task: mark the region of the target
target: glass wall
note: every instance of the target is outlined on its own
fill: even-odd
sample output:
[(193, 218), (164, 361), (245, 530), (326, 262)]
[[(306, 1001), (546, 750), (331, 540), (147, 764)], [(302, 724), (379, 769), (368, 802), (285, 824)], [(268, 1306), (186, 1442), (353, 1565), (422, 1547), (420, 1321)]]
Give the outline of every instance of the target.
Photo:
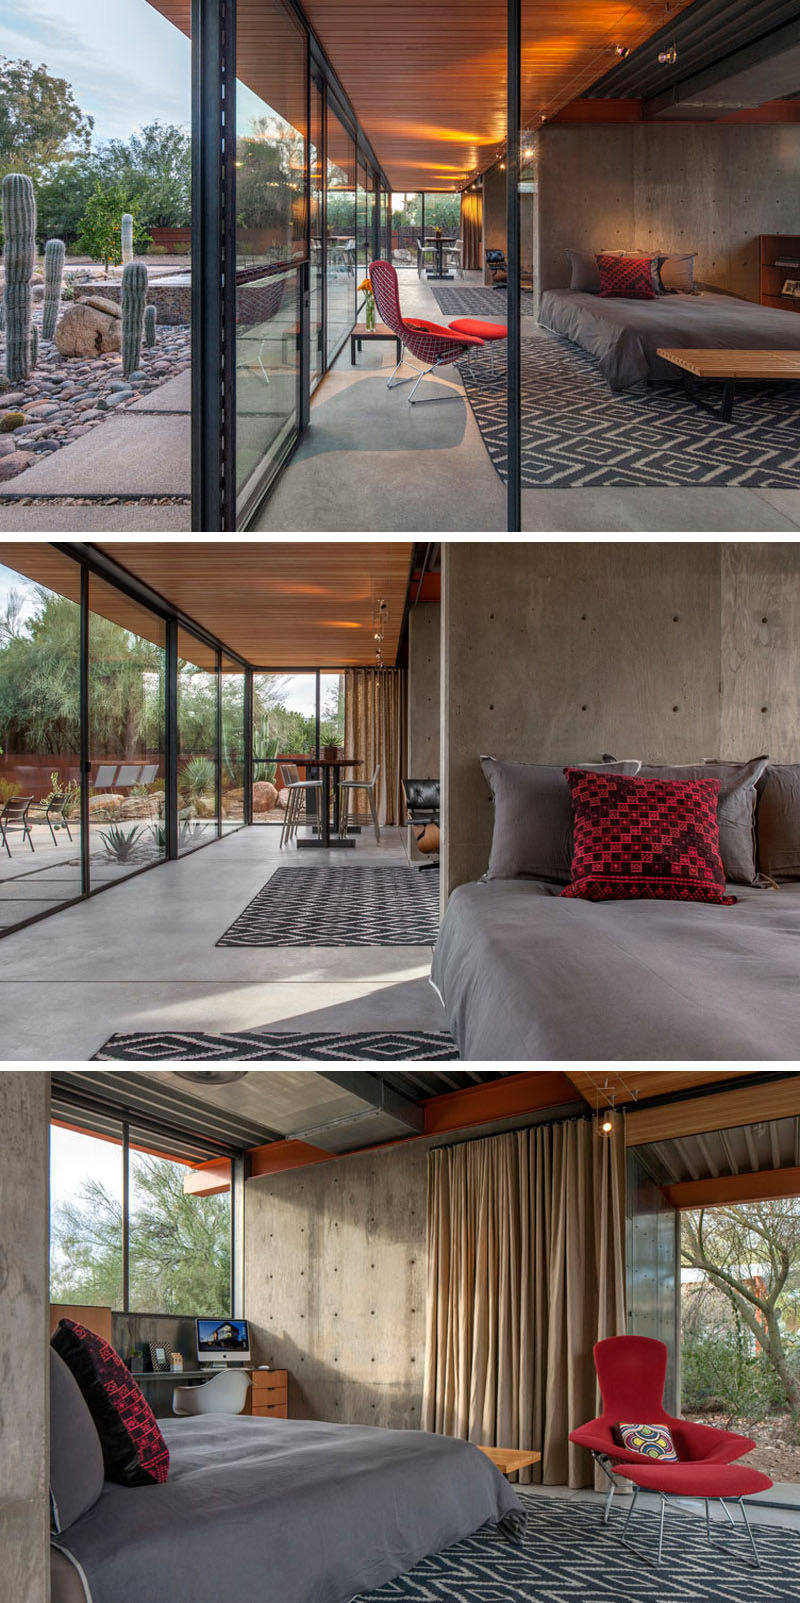
[(215, 837), (218, 832), (218, 791), (219, 769), (218, 744), (218, 702), (219, 690), (216, 650), (182, 627), (178, 631), (177, 698), (178, 761), (178, 853), (183, 854)]
[(121, 1125), (118, 1134), (106, 1140), (77, 1130), (50, 1125), (50, 1300), (55, 1303), (123, 1308), (123, 1154)]
[[(0, 887), (0, 933), (81, 895), (80, 646), (80, 568), (47, 545), (31, 545), (25, 572), (0, 564)], [(15, 561), (23, 561), (18, 543), (13, 549)]]
[(246, 683), (244, 666), (223, 655), (221, 661), (222, 746), (221, 757), (221, 801), (222, 831), (226, 832), (239, 828), (245, 821), (244, 801), (246, 777), (245, 727)]
[(253, 823), (282, 823), (286, 801), (284, 787), (286, 783), (285, 764), (291, 761), (298, 767), (300, 779), (304, 778), (319, 752), (317, 722), (318, 693), (316, 672), (257, 672), (253, 677)]
[(193, 1171), (188, 1165), (131, 1148), (130, 1155), (129, 1247), (129, 1309), (133, 1312), (180, 1314), (198, 1317), (229, 1314), (231, 1297), (230, 1192), (200, 1197), (184, 1191), (184, 1181)]
[(392, 262), (399, 267), (417, 265), (417, 241), (421, 238), (423, 226), (422, 208), (423, 198), (421, 193), (393, 193), (392, 198)]
[(307, 259), (306, 127), (307, 43), (305, 32), (278, 0), (238, 0), (236, 10), (237, 50), (236, 123), (236, 268), (237, 272), (236, 429), (237, 500), (239, 523), (243, 522), (295, 438), (299, 427), (300, 339), (300, 286), (297, 271), (274, 272), (276, 268)]
[(312, 392), (321, 377), (325, 366), (324, 331), (324, 194), (325, 182), (323, 140), (324, 101), (321, 84), (312, 79), (310, 91), (311, 120), (310, 129), (310, 228), (309, 293), (310, 319), (310, 387)]
[(320, 746), (331, 745), (344, 746), (345, 728), (344, 710), (345, 706), (344, 673), (320, 673)]
[(341, 347), (355, 320), (357, 236), (356, 209), (356, 157), (355, 144), (332, 109), (327, 107), (327, 264), (327, 354), (329, 363)]
[(88, 709), (90, 776), (89, 781), (89, 888), (115, 881), (166, 856), (165, 793), (165, 712), (166, 628), (165, 621), (91, 573), (89, 577), (89, 646)]
[(459, 193), (447, 193), (427, 192), (424, 196), (424, 226), (426, 239), (434, 236), (438, 227), (444, 237), (455, 239), (459, 238), (461, 226), (461, 198)]
[(357, 237), (358, 277), (359, 283), (368, 272), (370, 262), (373, 258), (373, 223), (375, 199), (372, 175), (367, 166), (359, 161), (358, 170), (357, 213)]

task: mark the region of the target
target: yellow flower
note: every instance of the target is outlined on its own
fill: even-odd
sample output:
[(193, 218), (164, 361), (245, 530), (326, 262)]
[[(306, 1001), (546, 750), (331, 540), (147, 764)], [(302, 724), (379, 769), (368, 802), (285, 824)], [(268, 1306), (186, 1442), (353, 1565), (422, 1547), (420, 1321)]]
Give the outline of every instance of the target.
[(372, 286), (370, 278), (366, 277), (358, 287), (359, 292), (368, 293), (372, 294)]

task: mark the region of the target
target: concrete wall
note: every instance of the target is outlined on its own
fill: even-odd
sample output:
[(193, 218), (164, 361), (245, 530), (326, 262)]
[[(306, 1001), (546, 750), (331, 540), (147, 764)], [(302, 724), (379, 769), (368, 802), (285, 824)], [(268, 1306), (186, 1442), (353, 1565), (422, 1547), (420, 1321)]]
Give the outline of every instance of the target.
[(478, 877), (486, 868), (492, 833), (492, 806), (478, 760), (481, 753), (526, 761), (563, 763), (599, 758), (604, 752), (658, 763), (747, 758), (766, 750), (777, 762), (800, 761), (800, 547), (795, 543), (697, 543), (446, 542), (443, 547), (443, 717), (442, 721), (443, 883), (445, 890)]
[(438, 601), (421, 602), (410, 611), (409, 619), (408, 704), (408, 758), (409, 776), (419, 778), (439, 778), (440, 772), (441, 605)]
[(2, 1595), (15, 1603), (46, 1603), (49, 1596), (48, 1430), (49, 1426), (48, 1319), (49, 1299), (49, 1076), (43, 1073), (6, 1070), (0, 1074), (0, 1566)]
[(290, 1371), (290, 1415), (398, 1428), (419, 1426), (423, 1383), (426, 1273), (426, 1168), (428, 1141), (416, 1141), (387, 1152), (365, 1153), (246, 1183), (246, 1310), (257, 1349), (255, 1360)]
[(796, 233), (800, 227), (800, 125), (670, 124), (641, 123), (609, 126), (548, 126), (536, 137), (539, 198), (537, 234), (541, 288), (568, 287), (570, 276), (565, 249), (631, 248), (698, 251), (695, 274), (699, 282), (758, 301), (759, 233)]

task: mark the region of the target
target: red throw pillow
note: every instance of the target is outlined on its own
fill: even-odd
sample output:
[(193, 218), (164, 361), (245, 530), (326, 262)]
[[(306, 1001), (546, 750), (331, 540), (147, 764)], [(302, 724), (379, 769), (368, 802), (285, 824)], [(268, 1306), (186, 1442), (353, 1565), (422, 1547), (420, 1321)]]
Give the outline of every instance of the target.
[(62, 1319), (51, 1339), (51, 1344), (70, 1369), (81, 1390), (98, 1432), (103, 1452), (105, 1479), (129, 1486), (162, 1483), (168, 1479), (169, 1453), (155, 1417), (140, 1388), (119, 1356), (104, 1339), (70, 1319)]
[(560, 894), (566, 897), (594, 900), (642, 898), (670, 899), (731, 904), (737, 899), (725, 896), (725, 876), (720, 853), (717, 813), (720, 780), (703, 778), (687, 781), (652, 780), (579, 769), (564, 769), (574, 807), (574, 844), (571, 882)]
[(609, 253), (600, 253), (596, 258), (600, 280), (599, 296), (651, 299), (657, 298), (653, 280), (653, 262), (650, 257), (620, 256)]

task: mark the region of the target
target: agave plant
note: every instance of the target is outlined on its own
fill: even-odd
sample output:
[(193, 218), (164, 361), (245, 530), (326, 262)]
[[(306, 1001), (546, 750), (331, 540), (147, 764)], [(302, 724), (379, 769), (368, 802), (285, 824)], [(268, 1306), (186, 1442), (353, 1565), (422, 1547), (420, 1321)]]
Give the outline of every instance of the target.
[(129, 862), (133, 856), (138, 840), (146, 833), (141, 825), (125, 831), (114, 824), (105, 832), (101, 832), (100, 838), (103, 843), (107, 855), (119, 863)]
[(216, 775), (214, 763), (208, 758), (201, 756), (195, 756), (187, 761), (179, 774), (178, 785), (181, 796), (188, 798), (201, 797), (214, 792)]

